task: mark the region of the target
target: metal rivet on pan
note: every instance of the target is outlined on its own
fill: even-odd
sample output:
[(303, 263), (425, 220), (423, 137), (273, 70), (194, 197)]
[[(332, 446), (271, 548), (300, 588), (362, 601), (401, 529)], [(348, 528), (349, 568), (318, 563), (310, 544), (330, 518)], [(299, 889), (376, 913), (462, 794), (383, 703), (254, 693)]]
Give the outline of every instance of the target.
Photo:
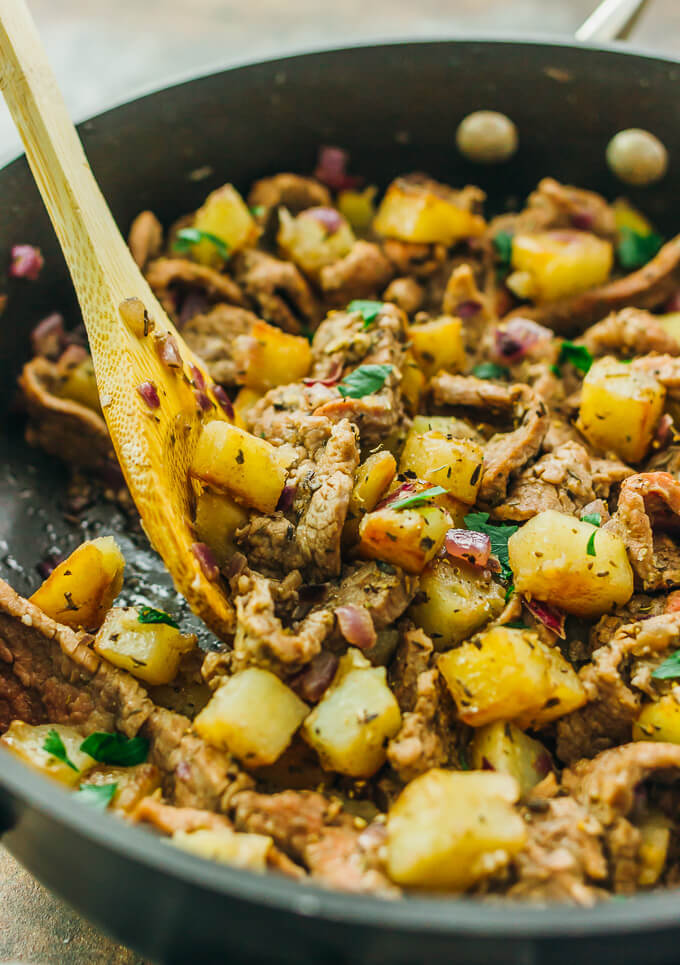
[(478, 110), (467, 115), (458, 126), (456, 133), (456, 142), (459, 150), (468, 160), (479, 163), (498, 163), (508, 160), (516, 153), (518, 146), (518, 134), (516, 126), (508, 116), (500, 112), (488, 110)]
[(668, 167), (668, 153), (663, 143), (654, 135), (647, 131), (637, 128), (630, 128), (619, 132), (612, 137), (606, 149), (606, 160), (611, 170), (620, 180), (632, 185), (642, 186), (654, 183), (663, 177)]

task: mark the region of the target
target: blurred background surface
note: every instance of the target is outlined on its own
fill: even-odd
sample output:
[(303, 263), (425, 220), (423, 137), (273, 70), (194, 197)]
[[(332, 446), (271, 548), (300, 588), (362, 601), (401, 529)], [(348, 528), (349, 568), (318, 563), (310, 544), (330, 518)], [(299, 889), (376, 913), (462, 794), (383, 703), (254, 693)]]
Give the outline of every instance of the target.
[[(237, 63), (304, 50), (378, 40), (453, 37), (462, 33), (505, 33), (520, 36), (551, 34), (569, 37), (597, 4), (596, 0), (373, 0), (249, 0), (116, 0), (28, 0), (72, 115), (79, 119), (152, 86), (161, 86), (179, 77)], [(108, 940), (42, 888), (0, 847), (0, 963), (14, 960), (33, 965), (138, 965), (140, 958)], [(680, 56), (680, 0), (652, 0), (636, 27), (632, 44)], [(19, 152), (19, 141), (3, 103), (0, 107), (0, 156)]]

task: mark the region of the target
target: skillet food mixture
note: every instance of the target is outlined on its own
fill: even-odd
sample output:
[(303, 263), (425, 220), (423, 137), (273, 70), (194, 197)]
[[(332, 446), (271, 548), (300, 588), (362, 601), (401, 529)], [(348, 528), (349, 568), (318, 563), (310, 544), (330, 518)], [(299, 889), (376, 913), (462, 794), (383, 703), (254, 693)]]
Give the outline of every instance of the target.
[[(195, 551), (207, 575), (231, 588), (233, 637), (204, 653), (168, 614), (146, 607), (116, 607), (125, 563), (112, 536), (87, 541), (54, 568), (28, 601), (1, 584), (0, 725), (2, 744), (38, 770), (73, 789), (78, 799), (152, 828), (178, 846), (212, 859), (352, 891), (391, 896), (415, 889), (584, 904), (679, 881), (680, 632), (680, 446), (673, 423), (680, 413), (680, 237), (665, 243), (630, 204), (544, 179), (521, 210), (485, 221), (481, 189), (455, 189), (418, 174), (396, 179), (381, 199), (347, 172), (344, 152), (325, 148), (314, 178), (285, 173), (255, 182), (245, 200), (227, 184), (166, 233), (150, 211), (132, 224), (129, 246), (155, 292), (222, 389), (217, 396), (229, 418), (212, 420), (210, 400), (189, 475), (195, 498)], [(113, 458), (87, 351), (54, 315), (34, 330), (35, 356), (20, 375), (30, 441), (79, 469), (106, 476)], [(168, 337), (155, 340), (162, 360), (201, 391)], [(160, 401), (151, 382), (138, 393), (151, 418)]]

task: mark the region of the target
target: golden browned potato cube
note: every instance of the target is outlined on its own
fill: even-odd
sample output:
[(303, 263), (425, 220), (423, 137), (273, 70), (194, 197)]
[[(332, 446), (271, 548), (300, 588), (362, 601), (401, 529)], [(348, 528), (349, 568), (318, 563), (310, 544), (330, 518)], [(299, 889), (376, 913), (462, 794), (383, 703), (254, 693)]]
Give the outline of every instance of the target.
[(373, 221), (373, 231), (383, 236), (416, 243), (442, 243), (449, 245), (462, 238), (481, 235), (486, 227), (484, 219), (469, 208), (462, 196), (451, 190), (434, 182), (414, 183), (399, 177), (388, 188)]
[(360, 191), (354, 190), (346, 190), (339, 193), (337, 200), (337, 208), (357, 233), (364, 234), (368, 230), (375, 215), (375, 207), (374, 202), (378, 189), (372, 185)]
[(415, 416), (419, 408), (426, 381), (424, 373), (416, 361), (410, 349), (405, 354), (402, 370), (402, 378), (400, 386), (402, 396), (405, 401), (407, 410), (410, 414)]
[(640, 868), (637, 883), (642, 887), (650, 887), (657, 883), (664, 869), (667, 859), (673, 825), (669, 818), (659, 811), (653, 811), (636, 823), (641, 836), (641, 841), (639, 849)]
[(649, 450), (657, 423), (663, 412), (666, 390), (653, 376), (609, 357), (605, 357), (593, 363), (583, 382), (578, 426), (595, 448), (605, 451), (612, 451), (625, 461), (635, 463), (641, 461)]
[(392, 453), (387, 450), (381, 450), (368, 456), (366, 460), (356, 469), (354, 486), (350, 500), (343, 535), (343, 540), (347, 546), (358, 542), (360, 520), (366, 512), (373, 510), (390, 485), (396, 472), (396, 461)]
[(409, 783), (389, 811), (387, 823), (387, 869), (392, 881), (404, 886), (463, 891), (507, 865), (512, 855), (520, 851), (526, 842), (526, 830), (523, 820), (513, 807), (519, 796), (518, 783), (508, 775), (475, 771), (455, 772), (432, 769)]
[(448, 416), (435, 416), (417, 415), (413, 417), (412, 428), (413, 432), (420, 434), (430, 431), (435, 431), (460, 439), (468, 439), (479, 440), (480, 436), (474, 428), (464, 420)]
[(668, 742), (680, 744), (680, 704), (671, 693), (653, 702), (646, 704), (633, 725), (633, 740)]
[(310, 708), (272, 672), (256, 667), (249, 667), (227, 679), (216, 691), (206, 706), (194, 720), (194, 727), (198, 734), (211, 744), (225, 749), (248, 765), (257, 766), (270, 764), (277, 760), (289, 745), (295, 732), (303, 721)]
[(569, 713), (584, 705), (587, 699), (583, 686), (574, 668), (562, 655), (558, 647), (543, 646), (543, 650), (551, 683), (551, 696), (540, 710), (520, 715), (515, 721), (521, 729), (540, 729), (552, 721)]
[(361, 521), (359, 529), (359, 554), (364, 558), (381, 560), (401, 567), (411, 573), (419, 573), (437, 553), (443, 544), (446, 533), (451, 526), (451, 516), (437, 505), (425, 505), (410, 509), (395, 510), (388, 506), (366, 514)]
[(153, 622), (144, 622), (144, 609), (132, 607), (110, 609), (102, 626), (96, 635), (93, 647), (96, 652), (110, 663), (151, 685), (169, 684), (176, 676), (182, 655), (192, 650), (196, 643), (195, 635), (182, 635), (178, 629), (165, 623)]
[(407, 333), (412, 353), (427, 379), (431, 378), (441, 370), (452, 371), (462, 371), (467, 363), (462, 336), (462, 323), (460, 319), (445, 315), (439, 318), (420, 324), (410, 326)]
[(234, 540), (235, 531), (244, 525), (249, 519), (248, 512), (227, 494), (204, 489), (197, 498), (194, 526), (198, 540), (208, 544), (220, 566), (226, 566), (236, 551)]
[(350, 649), (341, 659), (333, 681), (320, 702), (304, 722), (302, 733), (304, 738), (316, 751), (324, 768), (358, 778), (370, 778), (385, 762), (387, 742), (397, 733), (402, 723), (399, 706), (386, 681), (385, 667), (374, 667), (357, 649)]
[(88, 357), (75, 364), (69, 364), (65, 367), (59, 366), (59, 376), (55, 383), (55, 392), (59, 397), (69, 399), (77, 402), (96, 412), (101, 411), (92, 358)]
[(233, 354), (237, 369), (237, 379), (250, 389), (263, 393), (279, 385), (300, 381), (308, 374), (312, 359), (310, 342), (305, 338), (287, 333), (262, 321), (258, 321), (253, 326), (250, 334), (237, 337), (234, 343)]
[[(597, 617), (608, 611), (612, 606), (626, 604), (633, 592), (633, 574), (622, 540), (617, 536), (567, 514), (549, 510), (537, 514), (508, 539), (509, 562), (513, 572), (516, 591), (553, 604), (569, 613), (588, 617)], [(589, 547), (595, 554), (590, 556)]]
[(490, 770), (512, 776), (518, 783), (521, 795), (524, 796), (553, 769), (553, 762), (550, 754), (543, 744), (527, 735), (512, 723), (499, 720), (476, 729), (472, 742), (470, 762), (474, 770)]
[(514, 271), (506, 280), (506, 284), (519, 296), (541, 302), (551, 301), (579, 293), (606, 281), (611, 271), (614, 256), (612, 243), (584, 231), (562, 229), (515, 235), (513, 239), (511, 264)]
[[(277, 241), (283, 255), (294, 262), (306, 273), (312, 276), (318, 275), (322, 268), (335, 262), (347, 255), (351, 251), (356, 239), (350, 226), (340, 214), (330, 209), (305, 209), (295, 217), (284, 208), (280, 208)], [(330, 230), (322, 215), (327, 212), (337, 220), (337, 228)]]
[(175, 831), (170, 842), (181, 849), (203, 858), (260, 873), (266, 872), (267, 866), (267, 858), (272, 846), (272, 838), (265, 835), (236, 832), (227, 827), (219, 829), (200, 829), (192, 831)]
[(71, 553), (68, 558), (58, 565), (30, 598), (31, 602), (54, 620), (73, 628), (95, 629), (100, 626), (107, 612), (122, 588), (125, 561), (114, 538), (109, 536), (97, 538), (82, 544)]
[(466, 439), (458, 439), (433, 429), (420, 434), (411, 429), (408, 435), (401, 456), (399, 468), (400, 473), (415, 472), (417, 478), (434, 485), (441, 486), (456, 499), (471, 506), (476, 501), (482, 474), (483, 451), (479, 443)]
[[(96, 761), (88, 754), (80, 750), (84, 737), (74, 728), (66, 725), (46, 724), (33, 726), (15, 719), (0, 739), (0, 744), (18, 757), (36, 771), (69, 787), (76, 787), (88, 771), (96, 765)], [(73, 766), (69, 765), (64, 759), (45, 748), (46, 743), (50, 748), (52, 732), (56, 732), (65, 752), (65, 756)]]
[(478, 568), (461, 561), (452, 562), (446, 559), (439, 559), (432, 562), (421, 574), (419, 600), (410, 607), (409, 614), (412, 620), (431, 637), (437, 649), (446, 649), (463, 640), (499, 614), (504, 607), (505, 591), (499, 584)]
[[(231, 184), (227, 184), (208, 195), (203, 205), (198, 210), (194, 218), (193, 227), (200, 231), (213, 235), (220, 239), (231, 253), (255, 243), (259, 234), (259, 229), (242, 197)], [(203, 264), (214, 266), (220, 265), (222, 261), (219, 251), (209, 240), (202, 240), (191, 248), (192, 257)]]
[(214, 488), (229, 492), (235, 499), (266, 514), (274, 512), (284, 486), (287, 473), (282, 454), (270, 443), (223, 421), (213, 421), (204, 426), (198, 441), (190, 470), (191, 474)]
[(235, 425), (245, 431), (247, 431), (247, 425), (246, 416), (249, 411), (262, 397), (262, 393), (245, 386), (239, 390), (233, 403)]
[(142, 799), (152, 794), (161, 787), (161, 772), (155, 765), (148, 763), (143, 763), (138, 765), (128, 766), (115, 766), (99, 764), (87, 774), (85, 784), (92, 786), (102, 786), (116, 784), (117, 786), (110, 803), (112, 809), (127, 814), (131, 814)]

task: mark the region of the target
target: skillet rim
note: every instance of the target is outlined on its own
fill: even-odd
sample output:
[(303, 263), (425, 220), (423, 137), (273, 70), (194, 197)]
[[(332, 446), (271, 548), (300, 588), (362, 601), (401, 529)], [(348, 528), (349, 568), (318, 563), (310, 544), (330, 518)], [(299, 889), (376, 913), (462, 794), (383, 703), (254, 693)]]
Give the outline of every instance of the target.
[[(26, 806), (68, 827), (73, 833), (161, 873), (173, 875), (186, 884), (303, 917), (350, 925), (361, 925), (411, 933), (423, 931), (445, 937), (496, 939), (596, 938), (678, 927), (677, 889), (635, 895), (623, 901), (603, 901), (588, 909), (559, 903), (536, 905), (515, 901), (502, 905), (466, 897), (413, 897), (391, 900), (324, 889), (317, 885), (299, 883), (273, 874), (260, 875), (202, 859), (169, 845), (147, 831), (111, 820), (112, 816), (73, 802), (71, 793), (32, 771), (0, 746), (0, 785), (21, 803), (9, 806), (20, 814), (15, 826), (9, 816), (7, 831), (21, 824), (21, 811)], [(482, 34), (465, 32), (453, 37), (390, 38), (336, 46), (295, 49), (260, 59), (214, 63), (200, 71), (190, 70), (143, 87), (121, 98), (116, 98), (77, 122), (80, 128), (106, 119), (108, 114), (159, 93), (222, 74), (264, 66), (285, 68), (290, 62), (370, 48), (414, 48), (426, 46), (509, 46), (600, 53), (680, 67), (680, 57), (618, 42), (604, 44), (575, 42), (570, 38), (539, 34), (528, 37), (514, 33)], [(5, 168), (21, 163), (25, 155), (12, 151), (0, 156), (0, 178)], [(4, 831), (0, 815), (0, 837)]]

